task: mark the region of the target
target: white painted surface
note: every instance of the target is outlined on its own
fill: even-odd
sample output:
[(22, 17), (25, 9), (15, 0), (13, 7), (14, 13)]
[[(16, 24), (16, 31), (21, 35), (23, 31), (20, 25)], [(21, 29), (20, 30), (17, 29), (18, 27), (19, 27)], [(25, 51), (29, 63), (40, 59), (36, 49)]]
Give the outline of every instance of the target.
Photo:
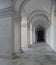
[(14, 39), (15, 45), (15, 50), (16, 54), (18, 52), (20, 52), (21, 46), (21, 23), (18, 19), (15, 23), (15, 28), (14, 26), (15, 30), (15, 41)]
[(32, 11), (39, 10), (44, 10), (48, 12), (49, 13), (50, 13), (51, 1), (49, 0), (32, 0), (24, 7), (27, 13), (27, 16), (29, 16)]
[[(14, 44), (10, 41), (12, 41), (12, 38), (10, 38), (14, 35), (11, 36), (12, 32), (12, 27), (13, 25), (12, 24), (11, 17), (8, 17), (4, 18), (0, 18), (0, 53), (1, 55), (5, 55), (8, 54), (8, 55), (12, 53), (13, 51), (14, 53), (14, 47), (12, 45)], [(21, 25), (19, 24), (22, 24), (18, 21), (16, 21), (15, 26), (15, 52), (19, 51), (21, 49), (21, 45), (22, 43), (22, 47), (27, 47), (28, 44), (29, 46), (31, 41), (31, 45), (33, 43), (32, 40), (32, 29), (31, 31), (29, 27), (27, 31), (27, 27), (22, 27), (22, 33), (21, 32)], [(27, 23), (27, 19), (26, 21), (27, 16), (29, 16), (32, 11), (40, 9), (38, 10), (44, 10), (48, 12), (49, 14), (50, 12), (51, 3), (50, 0), (45, 1), (47, 0), (32, 0), (27, 4), (25, 5), (24, 9), (25, 9), (23, 13), (24, 13), (23, 16), (23, 24)], [(49, 28), (47, 29), (46, 34), (46, 40), (47, 44), (49, 44), (56, 52), (56, 34), (55, 36), (56, 32), (56, 29), (55, 31), (56, 27), (56, 18), (54, 17), (54, 13), (53, 15), (53, 19), (51, 27), (51, 29)], [(11, 6), (11, 0), (0, 0), (0, 9), (3, 9)], [(21, 4), (23, 0), (18, 1), (18, 0), (17, 1), (15, 7), (15, 8), (18, 12), (19, 7)], [(36, 21), (37, 21), (37, 15), (36, 17), (31, 20), (35, 22)], [(45, 22), (43, 19), (42, 24), (42, 25), (46, 26), (46, 22), (44, 25), (43, 20)], [(25, 12), (27, 12), (26, 13), (26, 14), (25, 16)], [(41, 18), (42, 17), (38, 18), (41, 19)], [(34, 37), (33, 41), (35, 39)], [(35, 23), (37, 24), (39, 23)], [(22, 36), (20, 35), (22, 34)], [(41, 22), (40, 23), (41, 25)]]
[(21, 43), (22, 49), (23, 47), (27, 48), (27, 27), (21, 27)]
[(0, 0), (0, 9), (2, 9), (6, 8), (11, 7), (11, 0)]
[(45, 40), (48, 45), (51, 45), (50, 40), (51, 42), (50, 38), (50, 35), (51, 31), (50, 33), (50, 28), (48, 28), (45, 33)]
[(30, 46), (30, 28), (31, 27), (27, 26), (27, 45)]
[(51, 46), (56, 52), (56, 18), (54, 14), (56, 13), (53, 12), (55, 9), (53, 5), (52, 17), (52, 24), (51, 29), (52, 33), (51, 37), (52, 36), (51, 38), (52, 42)]
[(51, 20), (52, 24), (51, 22), (50, 32), (51, 30), (50, 37), (51, 39), (50, 40), (51, 46), (54, 51), (56, 51), (55, 45), (56, 47), (56, 41), (55, 43), (56, 39), (55, 41), (56, 33), (55, 34), (56, 29), (55, 31), (56, 26), (55, 21), (56, 23), (54, 13), (54, 9), (55, 9), (53, 5), (52, 11), (51, 18), (52, 16)]
[(15, 10), (18, 12), (21, 5), (23, 1), (24, 0), (17, 0), (15, 6)]
[(6, 56), (10, 56), (12, 53), (13, 52), (14, 52), (12, 45), (13, 45), (11, 36), (12, 32), (11, 28), (12, 30), (12, 24), (11, 17), (6, 17), (4, 18), (0, 18), (0, 55), (4, 56), (2, 55)]
[(32, 25), (30, 23), (30, 44), (32, 45), (33, 44), (32, 33)]
[(21, 26), (21, 45), (22, 49), (23, 47), (27, 48), (28, 47), (27, 42), (28, 38), (27, 40), (27, 18), (25, 9), (24, 8), (22, 14), (21, 12), (22, 17)]
[(35, 39), (35, 28), (33, 28), (32, 33), (32, 42), (35, 43), (36, 42)]

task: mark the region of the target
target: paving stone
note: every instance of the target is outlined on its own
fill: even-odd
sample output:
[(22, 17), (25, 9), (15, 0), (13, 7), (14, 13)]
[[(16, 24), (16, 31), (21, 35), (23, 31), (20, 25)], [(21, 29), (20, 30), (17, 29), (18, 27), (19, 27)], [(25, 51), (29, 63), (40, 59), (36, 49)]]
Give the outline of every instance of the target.
[[(56, 54), (55, 53), (47, 44), (43, 43), (41, 44), (37, 44), (33, 46), (30, 47), (32, 48), (25, 48), (23, 49), (24, 51), (25, 52), (19, 55), (17, 53), (18, 57), (12, 60), (8, 59), (4, 59), (0, 58), (0, 65), (56, 65)], [(51, 49), (51, 50), (50, 51), (50, 49)]]

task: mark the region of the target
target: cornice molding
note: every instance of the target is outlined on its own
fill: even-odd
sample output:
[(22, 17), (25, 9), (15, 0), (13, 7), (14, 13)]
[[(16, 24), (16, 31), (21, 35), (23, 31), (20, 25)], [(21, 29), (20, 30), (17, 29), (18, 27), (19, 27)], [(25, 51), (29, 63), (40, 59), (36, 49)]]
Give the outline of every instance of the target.
[(44, 15), (48, 17), (49, 20), (50, 18), (50, 17), (49, 13), (43, 10), (34, 10), (36, 11), (32, 11), (30, 15), (28, 16), (27, 20), (30, 21), (30, 19), (36, 15), (40, 15), (38, 14)]
[(22, 17), (20, 16), (19, 15), (15, 10), (14, 8), (10, 7), (7, 8), (1, 9), (0, 12), (0, 17), (4, 17), (11, 16), (16, 16), (14, 17), (20, 19)]
[(15, 22), (18, 20), (18, 22), (21, 22), (22, 21), (22, 17), (16, 12), (14, 8), (10, 7), (2, 9), (0, 11), (0, 18), (3, 18), (11, 16), (14, 18)]
[(14, 11), (12, 11), (14, 10), (10, 7), (2, 9), (0, 11), (0, 17), (6, 17), (12, 15)]

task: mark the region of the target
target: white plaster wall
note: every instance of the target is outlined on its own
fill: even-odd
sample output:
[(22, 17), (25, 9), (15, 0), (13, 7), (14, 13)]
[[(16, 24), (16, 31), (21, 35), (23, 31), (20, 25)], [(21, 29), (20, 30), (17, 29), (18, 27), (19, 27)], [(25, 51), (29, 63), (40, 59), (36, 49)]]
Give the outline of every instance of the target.
[(23, 1), (24, 0), (17, 0), (15, 6), (15, 10), (18, 12), (21, 5)]
[(11, 32), (12, 34), (11, 28), (12, 30), (11, 26), (12, 28), (12, 24), (11, 17), (6, 17), (4, 18), (0, 18), (0, 55), (3, 55), (8, 56), (12, 54), (10, 53), (15, 52), (11, 49), (13, 49), (12, 46), (13, 42), (12, 44)]
[(33, 32), (32, 29), (32, 24), (30, 24), (30, 44), (32, 45), (33, 44), (32, 33)]
[(20, 52), (21, 46), (21, 22), (18, 21), (20, 20), (16, 20), (15, 23), (15, 28), (14, 26), (15, 30), (15, 37), (14, 35), (15, 39), (14, 37), (15, 41), (15, 52), (18, 53)]
[(28, 48), (30, 45), (30, 27), (31, 26), (27, 25), (27, 42)]
[(26, 48), (27, 46), (27, 27), (21, 27), (21, 44), (22, 48)]
[(25, 7), (24, 7), (26, 11), (28, 16), (29, 16), (29, 15), (32, 11), (39, 10), (44, 10), (48, 12), (49, 13), (50, 13), (51, 1), (49, 0), (31, 0), (28, 4), (27, 3)]
[(11, 0), (0, 0), (0, 9), (2, 9), (6, 8), (11, 7)]
[(48, 28), (45, 33), (47, 33), (45, 35), (45, 39), (47, 44), (50, 45), (50, 28)]
[(56, 50), (56, 17), (54, 17), (54, 41), (53, 45), (55, 52)]
[(32, 35), (32, 42), (35, 43), (35, 28), (33, 28)]
[(56, 50), (56, 17), (54, 15), (53, 18), (51, 30), (52, 34), (51, 32), (51, 46), (55, 52)]
[(25, 9), (23, 7), (23, 10), (21, 14), (22, 14), (22, 18), (21, 25), (21, 47), (24, 48), (24, 47), (27, 48), (28, 47), (27, 42), (27, 18)]
[(50, 37), (51, 35), (50, 39), (51, 37), (50, 41), (51, 45), (50, 45), (53, 50), (56, 51), (56, 18), (54, 14), (54, 9), (55, 11), (54, 5), (52, 9), (52, 13), (51, 18), (52, 16), (51, 21), (52, 19), (51, 23), (51, 27), (50, 30), (51, 28), (50, 32), (51, 30)]

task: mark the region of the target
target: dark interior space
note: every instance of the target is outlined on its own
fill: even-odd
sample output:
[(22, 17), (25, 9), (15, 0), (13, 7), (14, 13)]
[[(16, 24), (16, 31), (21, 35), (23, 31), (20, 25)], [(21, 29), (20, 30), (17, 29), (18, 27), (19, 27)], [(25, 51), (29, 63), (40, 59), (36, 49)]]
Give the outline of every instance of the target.
[(37, 39), (36, 38), (37, 42), (45, 42), (45, 30), (42, 28), (40, 28), (36, 30), (36, 37)]
[(39, 30), (37, 34), (38, 39), (36, 40), (39, 42), (44, 42), (45, 41), (44, 36), (44, 31), (40, 30)]

